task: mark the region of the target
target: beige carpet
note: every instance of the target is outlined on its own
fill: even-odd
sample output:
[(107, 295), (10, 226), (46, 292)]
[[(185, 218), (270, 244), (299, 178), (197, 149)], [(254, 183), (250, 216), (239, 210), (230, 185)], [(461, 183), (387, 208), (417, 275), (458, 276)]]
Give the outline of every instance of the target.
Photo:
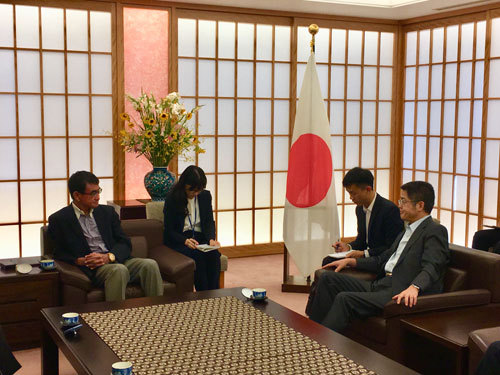
[[(267, 295), (276, 302), (298, 313), (303, 315), (307, 298), (307, 294), (293, 293), (282, 293), (281, 288), (283, 269), (283, 255), (272, 255), (265, 256), (229, 259), (228, 271), (225, 276), (225, 288), (238, 287), (250, 287), (248, 288), (262, 287), (267, 289)], [(40, 354), (40, 349), (28, 349), (30, 350), (16, 351), (14, 354), (23, 367), (15, 375), (40, 375), (41, 371)], [(76, 375), (76, 373), (60, 351), (60, 375)], [(296, 275), (296, 268), (291, 264), (291, 272)]]

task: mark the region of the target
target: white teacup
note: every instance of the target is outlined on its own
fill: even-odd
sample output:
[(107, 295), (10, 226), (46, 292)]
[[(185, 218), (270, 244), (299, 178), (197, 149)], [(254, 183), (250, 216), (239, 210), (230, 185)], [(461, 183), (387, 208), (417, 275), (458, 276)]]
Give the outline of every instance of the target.
[(262, 288), (256, 288), (252, 289), (252, 295), (253, 299), (264, 299), (266, 296), (266, 289)]
[(112, 364), (112, 375), (132, 375), (132, 363), (130, 362), (117, 362)]
[(74, 312), (70, 312), (68, 313), (62, 314), (62, 318), (63, 320), (62, 322), (64, 326), (71, 326), (75, 325), (79, 323), (79, 314)]
[(42, 269), (47, 270), (53, 269), (55, 266), (54, 261), (55, 260), (51, 259), (40, 260), (40, 265)]

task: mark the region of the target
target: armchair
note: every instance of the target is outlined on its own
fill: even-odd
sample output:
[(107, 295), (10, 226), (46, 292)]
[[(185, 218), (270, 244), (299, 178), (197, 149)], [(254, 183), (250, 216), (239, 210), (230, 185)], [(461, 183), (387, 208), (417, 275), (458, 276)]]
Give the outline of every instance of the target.
[[(193, 260), (163, 245), (163, 224), (156, 220), (139, 219), (135, 220), (126, 220), (121, 223), (124, 232), (130, 237), (132, 244), (132, 256), (137, 257), (151, 258), (157, 261), (163, 279), (164, 289), (164, 295), (174, 295), (192, 291), (194, 283), (194, 273), (195, 265)], [(60, 274), (61, 298), (62, 305), (77, 304), (104, 301), (104, 289), (93, 286), (87, 276), (76, 266), (56, 259), (55, 264)], [(52, 256), (54, 245), (48, 233), (48, 226), (42, 226), (41, 231), (41, 243), (42, 255)], [(145, 296), (139, 284), (128, 284), (126, 291), (126, 298), (133, 298)]]

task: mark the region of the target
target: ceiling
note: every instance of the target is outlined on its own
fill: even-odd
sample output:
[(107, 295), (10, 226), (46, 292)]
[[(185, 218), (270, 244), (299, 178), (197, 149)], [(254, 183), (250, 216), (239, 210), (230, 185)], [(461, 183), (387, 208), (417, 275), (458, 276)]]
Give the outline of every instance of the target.
[(358, 5), (361, 3), (395, 4), (396, 0), (280, 0), (168, 0), (173, 2), (177, 2), (223, 6), (238, 7), (244, 8), (249, 7), (259, 9), (296, 12), (301, 13), (310, 13), (347, 16), (377, 18), (400, 20), (406, 19), (471, 7), (494, 3), (499, 0), (411, 0), (403, 1), (408, 5), (382, 7), (384, 6), (364, 5)]

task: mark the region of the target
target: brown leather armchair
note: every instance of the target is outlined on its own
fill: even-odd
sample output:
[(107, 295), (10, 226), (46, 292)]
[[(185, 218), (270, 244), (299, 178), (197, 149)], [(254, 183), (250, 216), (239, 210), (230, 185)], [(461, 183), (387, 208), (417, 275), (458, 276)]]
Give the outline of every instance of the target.
[[(124, 231), (130, 238), (132, 243), (132, 256), (153, 259), (157, 261), (162, 275), (164, 287), (164, 295), (173, 295), (193, 291), (195, 264), (193, 260), (163, 245), (163, 225), (160, 221), (151, 219), (138, 219), (136, 220), (124, 220), (121, 224)], [(61, 300), (62, 305), (81, 304), (92, 302), (104, 301), (104, 289), (95, 287), (91, 283), (88, 277), (76, 266), (56, 259), (55, 264), (60, 274)], [(41, 243), (42, 255), (51, 257), (54, 245), (47, 231), (47, 226), (42, 226), (41, 231)], [(135, 284), (128, 284), (126, 291), (126, 298), (142, 297), (144, 294), (140, 286)]]
[[(500, 303), (500, 255), (489, 253), (451, 244), (450, 247), (451, 259), (445, 275), (443, 293), (418, 297), (418, 304), (410, 309), (402, 304), (397, 305), (393, 300), (386, 304), (381, 315), (364, 319), (358, 319), (353, 321), (343, 334), (348, 337), (378, 352), (399, 362), (404, 363), (404, 348), (400, 326), (400, 320), (406, 316), (427, 312)], [(353, 269), (343, 271), (355, 277), (359, 277), (368, 280), (373, 280), (375, 275)], [(327, 270), (318, 270), (314, 277), (318, 277), (320, 272), (334, 272)]]
[(500, 340), (500, 327), (493, 327), (491, 328), (480, 329), (469, 333), (468, 343), (469, 353), (469, 374), (471, 375), (475, 374), (478, 366), (487, 349), (492, 343)]

